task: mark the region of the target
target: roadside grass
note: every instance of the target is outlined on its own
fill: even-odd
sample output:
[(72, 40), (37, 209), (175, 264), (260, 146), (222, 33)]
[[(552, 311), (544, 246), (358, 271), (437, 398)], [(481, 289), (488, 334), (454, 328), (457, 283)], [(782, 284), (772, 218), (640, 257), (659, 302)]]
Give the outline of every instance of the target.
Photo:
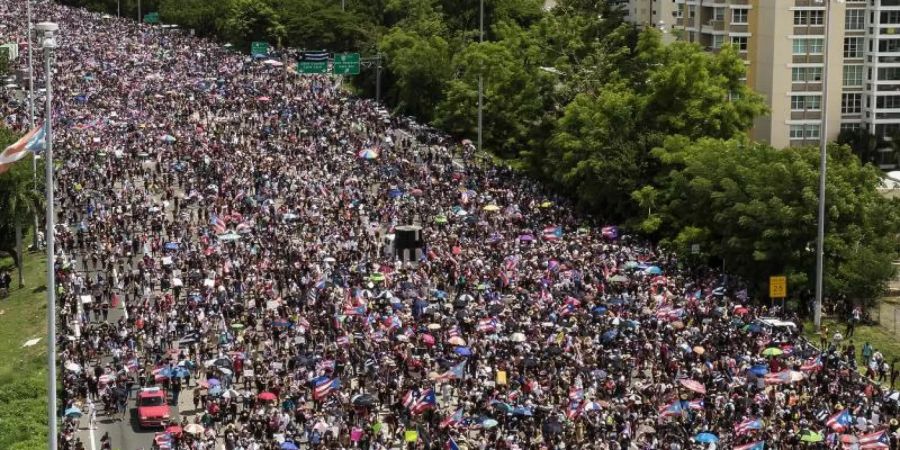
[[(844, 343), (853, 342), (856, 352), (857, 365), (861, 373), (865, 373), (865, 365), (861, 354), (861, 350), (865, 342), (869, 342), (873, 349), (881, 352), (889, 363), (895, 359), (900, 359), (900, 342), (888, 330), (881, 326), (875, 325), (873, 326), (856, 326), (852, 338), (844, 338)], [(844, 336), (846, 329), (846, 323), (838, 322), (832, 319), (823, 319), (822, 324), (827, 327), (830, 340), (836, 330)], [(804, 324), (804, 335), (817, 347), (821, 338), (814, 330), (813, 322), (809, 321)]]
[[(0, 300), (0, 389), (0, 449), (11, 450), (35, 450), (47, 448), (48, 424), (46, 402), (47, 397), (46, 340), (46, 273), (45, 269), (46, 259), (43, 253), (26, 253), (24, 260), (25, 287), (18, 289), (18, 279), (11, 258), (0, 258), (0, 268), (11, 270), (12, 280), (9, 297)], [(35, 346), (22, 347), (26, 340), (41, 338)]]

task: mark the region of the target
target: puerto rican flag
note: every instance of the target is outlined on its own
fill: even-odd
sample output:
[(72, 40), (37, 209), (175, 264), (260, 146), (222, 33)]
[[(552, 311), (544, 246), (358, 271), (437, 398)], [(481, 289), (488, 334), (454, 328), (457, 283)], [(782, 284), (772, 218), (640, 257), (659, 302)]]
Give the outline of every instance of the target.
[(890, 439), (887, 430), (880, 431), (860, 436), (842, 435), (841, 440), (843, 450), (850, 450), (854, 449), (865, 450), (888, 449), (890, 448)]
[(321, 377), (318, 377), (312, 381), (314, 387), (313, 396), (314, 400), (323, 400), (334, 391), (340, 388), (341, 384), (339, 379), (325, 376)]
[(812, 358), (808, 360), (802, 364), (800, 370), (804, 372), (813, 372), (821, 370), (823, 367), (823, 363), (820, 355), (819, 357)]
[(348, 307), (344, 307), (344, 315), (355, 316), (363, 316), (367, 314), (367, 309), (365, 305), (358, 305), (360, 306)]
[(350, 345), (350, 341), (348, 336), (344, 335), (337, 338), (336, 343), (339, 346), (348, 346)]
[(465, 360), (453, 366), (448, 370), (444, 373), (438, 376), (437, 380), (441, 381), (457, 379), (464, 379), (465, 373), (466, 361)]
[(584, 410), (583, 407), (583, 400), (573, 400), (569, 402), (566, 412), (566, 416), (568, 419), (573, 421), (580, 417)]
[(215, 214), (213, 214), (210, 220), (210, 225), (214, 233), (218, 235), (225, 233), (227, 229), (227, 225), (225, 221)]
[(417, 415), (421, 414), (430, 409), (433, 409), (437, 404), (434, 390), (429, 388), (421, 395), (418, 398), (409, 409), (413, 415)]
[(571, 400), (582, 400), (584, 397), (584, 392), (583, 388), (579, 388), (574, 386), (569, 389), (568, 398)]
[(447, 417), (440, 422), (440, 428), (454, 427), (459, 424), (463, 421), (463, 409), (459, 408), (451, 415)]
[(451, 438), (450, 437), (444, 445), (444, 450), (458, 450), (460, 449), (458, 445), (455, 441), (455, 440)]
[(461, 331), (458, 325), (453, 325), (448, 331), (448, 337), (450, 338), (457, 337), (461, 337)]
[(42, 126), (37, 126), (15, 142), (7, 147), (0, 155), (0, 174), (7, 172), (11, 167), (12, 164), (24, 158), (30, 152), (37, 153), (44, 148), (45, 142), (45, 128)]
[(825, 425), (837, 432), (842, 432), (846, 430), (850, 425), (852, 421), (848, 408), (843, 410), (831, 416), (826, 420)]
[(485, 318), (480, 320), (477, 326), (477, 331), (484, 333), (493, 333), (497, 331), (498, 326), (498, 322), (496, 318)]
[(779, 372), (767, 374), (764, 376), (764, 380), (765, 384), (789, 384), (791, 381), (791, 370), (786, 369)]
[(765, 446), (765, 441), (756, 441), (750, 443), (738, 446), (733, 447), (733, 450), (764, 450)]
[(763, 423), (760, 419), (756, 418), (749, 418), (735, 425), (734, 429), (736, 434), (739, 435), (749, 434), (752, 430), (759, 430), (763, 428)]
[(404, 396), (402, 400), (402, 405), (406, 408), (410, 410), (415, 403), (418, 397), (418, 393), (415, 389), (410, 389)]
[(553, 225), (554, 226), (549, 226), (544, 228), (542, 235), (543, 239), (548, 240), (556, 240), (560, 239), (563, 235), (563, 231), (561, 227)]

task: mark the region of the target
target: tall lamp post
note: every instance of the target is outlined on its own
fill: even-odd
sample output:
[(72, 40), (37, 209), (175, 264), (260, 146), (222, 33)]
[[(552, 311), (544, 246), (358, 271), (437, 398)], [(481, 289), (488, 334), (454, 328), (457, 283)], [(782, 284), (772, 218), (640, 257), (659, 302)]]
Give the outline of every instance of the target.
[[(815, 329), (819, 331), (821, 324), (823, 291), (824, 261), (824, 247), (825, 215), (826, 178), (827, 166), (827, 115), (828, 107), (827, 100), (828, 88), (827, 81), (829, 53), (828, 34), (831, 16), (831, 0), (819, 0), (818, 3), (825, 2), (825, 15), (823, 45), (822, 98), (822, 109), (819, 142), (820, 149), (819, 168), (817, 241), (816, 246), (816, 264), (815, 299), (813, 312)], [(842, 4), (844, 0), (835, 0)]]
[[(29, 79), (28, 92), (29, 122), (29, 130), (33, 129), (35, 124), (34, 85), (33, 50), (34, 39), (33, 38), (32, 13), (32, 0), (26, 0), (27, 12), (27, 27), (28, 63), (28, 75)], [(39, 227), (38, 220), (38, 215), (35, 211), (34, 222), (33, 245), (36, 251), (39, 243), (37, 231)], [(37, 158), (32, 157), (33, 181), (33, 189), (37, 192)]]
[(48, 353), (48, 416), (49, 424), (48, 449), (57, 450), (57, 411), (56, 388), (57, 383), (56, 368), (56, 287), (55, 282), (54, 189), (52, 139), (52, 79), (51, 62), (53, 51), (57, 46), (56, 36), (59, 28), (57, 24), (52, 22), (42, 22), (35, 25), (36, 30), (42, 33), (41, 46), (44, 52), (45, 65), (46, 111), (44, 119), (46, 150), (45, 160), (46, 180), (46, 231), (47, 253), (47, 317), (48, 335), (47, 339)]
[[(479, 154), (482, 152), (483, 106), (483, 76), (481, 72), (483, 70), (483, 66), (479, 72), (478, 83), (478, 101), (477, 124), (477, 146)], [(484, 34), (484, 0), (480, 0), (480, 10), (479, 15), (480, 29), (479, 42), (483, 44)]]

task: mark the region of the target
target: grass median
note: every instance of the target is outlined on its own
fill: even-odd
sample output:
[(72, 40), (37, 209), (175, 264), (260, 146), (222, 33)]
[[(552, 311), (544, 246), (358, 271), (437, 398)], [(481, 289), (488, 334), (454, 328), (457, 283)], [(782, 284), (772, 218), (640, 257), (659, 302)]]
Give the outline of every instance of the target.
[[(11, 450), (31, 450), (46, 449), (48, 426), (46, 402), (47, 397), (46, 340), (46, 259), (43, 253), (26, 253), (24, 261), (25, 286), (18, 289), (18, 280), (11, 257), (0, 259), (0, 269), (11, 270), (13, 280), (9, 296), (0, 300), (0, 372), (0, 449)], [(25, 341), (41, 338), (34, 346), (24, 347)]]
[[(836, 321), (832, 319), (823, 319), (822, 323), (828, 330), (829, 341), (837, 330), (844, 336), (843, 343), (848, 343), (852, 341), (856, 350), (857, 365), (861, 373), (865, 373), (865, 368), (861, 349), (867, 341), (874, 350), (881, 351), (886, 361), (890, 362), (900, 357), (900, 343), (890, 331), (879, 325), (866, 326), (862, 325), (856, 326), (852, 338), (845, 337), (846, 323)], [(813, 344), (818, 346), (820, 341), (819, 335), (814, 331), (814, 327), (811, 321), (804, 324), (804, 334)]]

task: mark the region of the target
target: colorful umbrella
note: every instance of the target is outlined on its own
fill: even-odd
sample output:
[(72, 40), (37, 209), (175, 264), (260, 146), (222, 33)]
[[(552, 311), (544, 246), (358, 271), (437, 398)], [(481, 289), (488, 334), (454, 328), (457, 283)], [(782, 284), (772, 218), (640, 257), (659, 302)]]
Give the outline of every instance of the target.
[(706, 432), (702, 432), (704, 433), (700, 433), (694, 438), (696, 442), (703, 443), (714, 443), (719, 441), (719, 439), (716, 435)]
[(706, 394), (706, 390), (705, 386), (701, 383), (695, 380), (689, 379), (680, 379), (679, 381), (681, 385), (690, 390), (702, 394)]
[(377, 151), (371, 148), (365, 148), (367, 149), (360, 150), (357, 154), (359, 158), (368, 160), (372, 160), (376, 159), (379, 155)]
[(764, 349), (761, 353), (762, 356), (772, 357), (777, 356), (784, 354), (783, 350), (779, 348), (775, 347), (771, 347)]
[(258, 399), (265, 401), (274, 401), (276, 398), (275, 394), (271, 392), (263, 392), (258, 395)]

